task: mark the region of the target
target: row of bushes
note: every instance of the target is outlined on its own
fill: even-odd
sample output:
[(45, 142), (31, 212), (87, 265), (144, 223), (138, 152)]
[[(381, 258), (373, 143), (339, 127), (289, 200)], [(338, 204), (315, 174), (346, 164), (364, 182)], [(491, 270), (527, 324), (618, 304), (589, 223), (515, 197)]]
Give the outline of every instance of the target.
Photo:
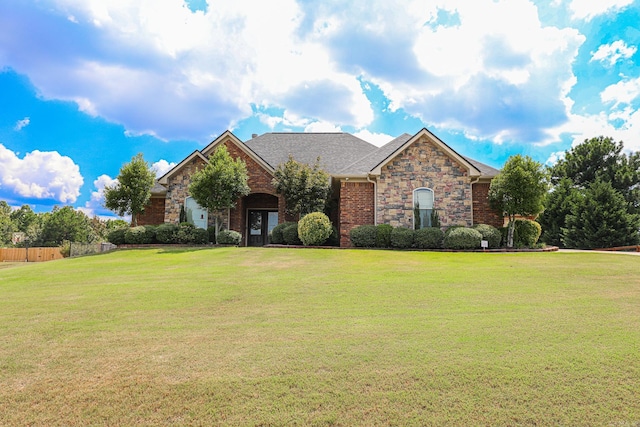
[(272, 230), (270, 238), (270, 243), (275, 244), (299, 245), (312, 246), (339, 246), (339, 237), (337, 228), (332, 225), (328, 217), (322, 213), (316, 212), (305, 215), (299, 222), (287, 222), (279, 224)]
[[(167, 223), (156, 226), (148, 225), (129, 228), (122, 228), (111, 231), (107, 236), (107, 240), (114, 245), (129, 244), (205, 244), (215, 241), (215, 231), (213, 227), (209, 228), (208, 230), (197, 228), (192, 224), (188, 223), (174, 224), (170, 223)], [(217, 243), (224, 244), (237, 245), (241, 243), (241, 236), (239, 232), (228, 230), (223, 230), (218, 233)]]
[[(354, 228), (350, 232), (350, 239), (353, 246), (358, 247), (396, 248), (405, 249), (411, 248), (426, 249), (477, 249), (481, 247), (481, 241), (486, 240), (490, 249), (506, 246), (507, 228), (498, 229), (490, 225), (484, 224), (477, 225), (472, 228), (467, 228), (463, 226), (450, 226), (444, 232), (438, 227), (429, 227), (416, 230), (400, 227), (395, 228), (387, 224), (365, 225)], [(516, 220), (514, 235), (514, 246), (518, 248), (530, 248), (535, 246), (541, 233), (540, 225), (534, 221), (526, 220)]]

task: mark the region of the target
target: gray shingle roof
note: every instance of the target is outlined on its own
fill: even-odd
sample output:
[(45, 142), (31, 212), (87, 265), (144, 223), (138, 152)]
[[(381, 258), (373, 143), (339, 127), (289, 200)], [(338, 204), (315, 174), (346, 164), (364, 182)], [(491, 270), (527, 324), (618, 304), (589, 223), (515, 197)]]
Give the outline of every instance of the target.
[(348, 133), (295, 133), (267, 133), (251, 139), (245, 142), (248, 147), (275, 169), (278, 165), (287, 161), (290, 155), (297, 161), (303, 163), (314, 164), (317, 158), (320, 157), (320, 163), (322, 168), (331, 175), (337, 174), (343, 169), (356, 160), (364, 157), (377, 150), (377, 147)]
[(404, 133), (386, 144), (378, 148), (364, 157), (357, 160), (340, 171), (340, 174), (347, 175), (354, 175), (365, 174), (371, 171), (383, 161), (397, 150), (409, 140), (413, 136), (406, 133)]
[(497, 169), (466, 156), (462, 156), (470, 163), (481, 172), (481, 176), (491, 177), (495, 177), (500, 171)]

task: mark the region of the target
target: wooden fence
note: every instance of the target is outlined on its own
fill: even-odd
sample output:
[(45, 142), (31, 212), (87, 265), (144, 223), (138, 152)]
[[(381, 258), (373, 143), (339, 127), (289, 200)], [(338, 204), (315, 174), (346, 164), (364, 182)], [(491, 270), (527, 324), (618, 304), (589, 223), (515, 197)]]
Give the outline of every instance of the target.
[(0, 248), (0, 262), (38, 262), (49, 261), (57, 259), (62, 259), (63, 257), (58, 247), (35, 247), (33, 248)]

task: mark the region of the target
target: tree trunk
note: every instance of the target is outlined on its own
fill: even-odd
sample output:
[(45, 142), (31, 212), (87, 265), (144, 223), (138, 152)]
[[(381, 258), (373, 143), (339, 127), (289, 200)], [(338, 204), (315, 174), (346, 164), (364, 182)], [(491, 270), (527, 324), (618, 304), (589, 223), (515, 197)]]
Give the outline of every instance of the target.
[(513, 248), (514, 238), (515, 223), (515, 219), (513, 218), (509, 218), (508, 228), (507, 247), (509, 248)]

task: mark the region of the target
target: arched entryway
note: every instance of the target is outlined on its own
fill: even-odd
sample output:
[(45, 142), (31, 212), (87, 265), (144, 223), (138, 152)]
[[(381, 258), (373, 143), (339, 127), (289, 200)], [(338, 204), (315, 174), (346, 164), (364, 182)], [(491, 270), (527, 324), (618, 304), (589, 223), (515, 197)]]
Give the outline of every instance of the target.
[(245, 234), (247, 246), (263, 246), (269, 243), (269, 239), (271, 231), (279, 222), (278, 203), (278, 197), (264, 193), (255, 193), (249, 195), (244, 198), (244, 205), (246, 222), (245, 223)]

